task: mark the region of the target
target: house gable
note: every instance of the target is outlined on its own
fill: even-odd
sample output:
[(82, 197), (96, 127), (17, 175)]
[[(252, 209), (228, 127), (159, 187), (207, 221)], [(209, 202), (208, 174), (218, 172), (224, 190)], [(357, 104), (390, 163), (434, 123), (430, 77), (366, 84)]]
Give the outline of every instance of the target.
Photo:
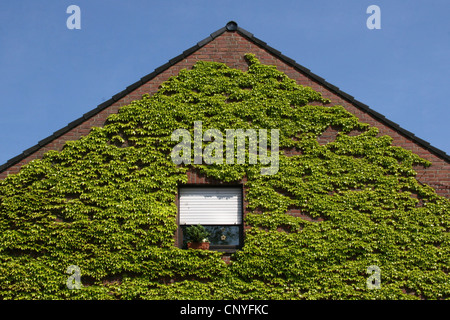
[[(252, 54), (244, 54), (247, 65), (239, 70), (219, 62), (199, 61), (160, 85), (155, 93), (132, 101), (110, 116), (101, 128), (93, 128), (88, 135), (67, 143), (61, 152), (48, 152), (41, 160), (33, 161), (18, 173), (0, 181), (0, 271), (0, 294), (1, 298), (80, 299), (343, 299), (348, 298), (375, 299), (416, 298), (449, 298), (448, 256), (449, 200), (436, 195), (434, 190), (417, 182), (411, 165), (429, 163), (410, 151), (392, 145), (389, 136), (376, 137), (380, 130), (361, 121), (342, 106), (332, 104), (319, 93), (308, 87), (302, 86), (272, 65), (263, 64)], [(180, 190), (185, 188), (204, 187), (206, 182), (220, 189), (231, 187), (242, 191), (242, 197), (237, 196), (234, 207), (242, 207), (242, 211), (227, 212), (237, 220), (219, 223), (243, 224), (231, 233), (238, 235), (244, 227), (243, 244), (238, 242), (229, 265), (223, 262), (223, 252), (183, 249), (175, 234), (186, 217)], [(196, 144), (195, 125), (199, 121), (204, 123), (203, 128), (224, 131), (244, 128), (254, 130), (279, 130), (280, 141), (272, 135), (257, 155), (266, 154), (276, 143), (282, 152), (273, 152), (279, 165), (273, 175), (264, 175), (260, 169), (267, 168), (267, 162), (205, 165), (189, 162), (177, 164), (172, 156), (178, 144), (172, 134), (180, 129), (187, 135), (186, 142)], [(74, 266), (81, 270), (83, 287), (80, 291), (66, 289), (67, 274)], [(369, 287), (366, 272), (369, 266), (381, 268), (383, 284), (379, 291)], [(208, 222), (198, 215), (197, 208), (206, 206), (197, 203), (195, 222)], [(237, 37), (227, 30), (228, 40)]]

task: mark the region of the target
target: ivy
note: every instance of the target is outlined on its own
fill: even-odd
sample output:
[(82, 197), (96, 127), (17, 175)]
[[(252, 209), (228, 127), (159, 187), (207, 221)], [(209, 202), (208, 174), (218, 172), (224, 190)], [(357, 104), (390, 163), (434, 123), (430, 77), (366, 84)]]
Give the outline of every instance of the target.
[[(341, 105), (332, 105), (317, 92), (308, 87), (301, 86), (274, 67), (261, 64), (253, 54), (247, 54), (248, 72), (232, 69), (222, 63), (198, 61), (191, 70), (183, 70), (163, 83), (157, 93), (132, 102), (109, 117), (104, 127), (92, 129), (89, 135), (67, 143), (60, 152), (52, 151), (22, 167), (21, 171), (0, 181), (0, 298), (7, 299), (450, 299), (450, 237), (450, 200), (437, 195), (433, 189), (418, 182), (413, 166), (432, 164), (407, 150), (393, 146), (391, 137), (380, 136), (377, 129), (361, 122)], [(175, 199), (179, 185), (188, 182), (186, 173), (190, 168), (221, 181), (238, 183), (245, 177), (247, 209), (244, 247), (233, 255), (231, 264), (226, 265), (219, 252), (179, 249), (174, 246), (177, 214)], [(176, 143), (169, 138), (174, 130), (184, 128), (193, 133), (194, 121), (203, 121), (203, 129), (280, 129), (279, 171), (273, 175), (260, 175), (261, 164), (174, 165), (169, 154)], [(66, 268), (71, 265), (80, 266), (82, 289), (68, 290)], [(381, 270), (381, 288), (371, 290), (366, 287), (367, 267), (376, 264)], [(319, 137), (330, 127), (340, 129), (335, 139), (324, 145), (319, 144)], [(294, 156), (285, 150), (298, 150)]]

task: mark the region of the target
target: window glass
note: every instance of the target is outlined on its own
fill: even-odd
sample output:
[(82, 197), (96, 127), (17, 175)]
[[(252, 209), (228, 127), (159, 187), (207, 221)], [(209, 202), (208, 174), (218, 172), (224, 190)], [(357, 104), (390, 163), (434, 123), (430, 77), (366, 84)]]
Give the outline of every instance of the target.
[[(204, 225), (205, 229), (211, 234), (208, 238), (211, 246), (240, 246), (240, 226), (236, 225)], [(186, 247), (188, 240), (186, 236), (186, 228), (188, 225), (181, 226), (183, 234), (183, 247)]]

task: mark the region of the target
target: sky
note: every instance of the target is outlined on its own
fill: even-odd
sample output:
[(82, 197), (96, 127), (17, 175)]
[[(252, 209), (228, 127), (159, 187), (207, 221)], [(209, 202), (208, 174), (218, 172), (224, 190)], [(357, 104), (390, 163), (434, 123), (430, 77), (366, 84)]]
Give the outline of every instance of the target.
[[(231, 1), (203, 0), (162, 0), (158, 1), (128, 0), (24, 0), (14, 1), (0, 0), (0, 165), (11, 159), (81, 116), (224, 26), (231, 20), (282, 53), (414, 134), (450, 155), (450, 99), (445, 98), (450, 88), (450, 2), (446, 0), (344, 0), (286, 1), (247, 0)], [(80, 29), (69, 29), (66, 24), (72, 13), (65, 12), (71, 4), (80, 7)], [(369, 29), (366, 22), (373, 15), (366, 8), (376, 4), (380, 9), (380, 29)]]

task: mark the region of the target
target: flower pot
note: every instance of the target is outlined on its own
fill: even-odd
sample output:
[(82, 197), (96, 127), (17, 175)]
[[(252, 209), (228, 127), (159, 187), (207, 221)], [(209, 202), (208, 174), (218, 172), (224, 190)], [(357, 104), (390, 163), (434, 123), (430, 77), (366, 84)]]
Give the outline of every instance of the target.
[(209, 249), (210, 243), (208, 242), (188, 242), (187, 244), (188, 248), (194, 249), (207, 250)]

